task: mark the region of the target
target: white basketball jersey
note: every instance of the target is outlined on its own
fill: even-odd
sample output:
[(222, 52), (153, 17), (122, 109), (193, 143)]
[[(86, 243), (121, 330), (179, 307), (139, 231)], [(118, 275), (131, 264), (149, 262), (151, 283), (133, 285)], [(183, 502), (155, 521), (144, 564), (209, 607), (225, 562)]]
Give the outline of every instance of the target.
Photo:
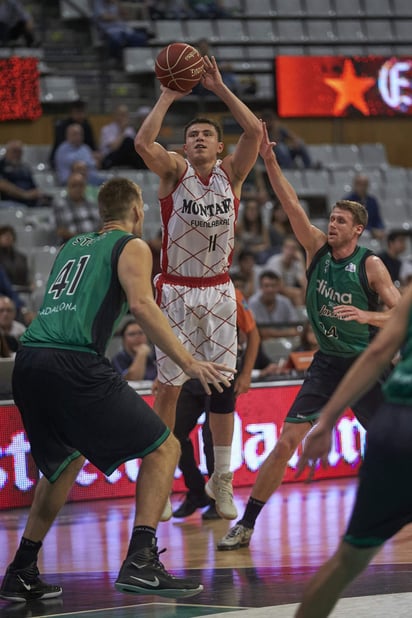
[(200, 278), (212, 277), (229, 272), (234, 245), (234, 230), (238, 212), (239, 200), (235, 196), (228, 176), (222, 168), (220, 159), (214, 167), (208, 181), (202, 181), (188, 161), (187, 169), (173, 192), (168, 196), (160, 200), (163, 231), (163, 237), (161, 263), (163, 274), (175, 277)]

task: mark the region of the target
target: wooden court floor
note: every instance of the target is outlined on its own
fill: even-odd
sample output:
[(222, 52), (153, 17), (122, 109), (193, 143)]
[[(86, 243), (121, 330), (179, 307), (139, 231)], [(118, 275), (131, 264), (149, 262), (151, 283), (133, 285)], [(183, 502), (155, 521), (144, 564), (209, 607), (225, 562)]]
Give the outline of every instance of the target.
[[(46, 580), (63, 585), (63, 596), (58, 599), (20, 604), (9, 604), (0, 599), (0, 618), (22, 618), (38, 616), (63, 616), (95, 618), (190, 618), (225, 613), (237, 616), (243, 614), (245, 608), (271, 607), (270, 616), (276, 616), (276, 608), (299, 601), (305, 581), (334, 550), (350, 513), (356, 489), (356, 478), (311, 483), (296, 483), (283, 485), (267, 504), (260, 516), (249, 548), (236, 551), (219, 552), (215, 548), (217, 540), (227, 531), (229, 523), (223, 520), (202, 522), (200, 509), (185, 520), (172, 519), (158, 527), (158, 546), (168, 548), (161, 558), (166, 567), (175, 574), (197, 576), (204, 585), (204, 591), (197, 596), (177, 602), (153, 596), (144, 596), (120, 593), (114, 589), (113, 584), (127, 547), (134, 511), (133, 499), (116, 499), (67, 504), (48, 536), (41, 552), (39, 567)], [(412, 527), (407, 527), (383, 548), (367, 571), (347, 589), (345, 596), (352, 597), (410, 592), (412, 578)], [(2, 574), (13, 555), (23, 530), (27, 509), (0, 511), (0, 570)], [(251, 488), (236, 489), (236, 504), (241, 515)], [(182, 496), (174, 493), (172, 500), (174, 508), (180, 503)]]

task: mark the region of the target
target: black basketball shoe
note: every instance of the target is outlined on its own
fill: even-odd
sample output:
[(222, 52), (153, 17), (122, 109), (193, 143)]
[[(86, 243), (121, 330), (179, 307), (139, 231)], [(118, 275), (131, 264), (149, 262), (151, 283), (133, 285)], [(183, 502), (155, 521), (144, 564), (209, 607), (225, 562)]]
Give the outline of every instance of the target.
[(39, 571), (35, 562), (32, 562), (29, 566), (19, 570), (15, 569), (10, 565), (8, 567), (0, 589), (0, 597), (13, 602), (21, 602), (39, 599), (48, 599), (60, 596), (62, 593), (62, 589), (60, 586), (50, 585), (42, 581), (39, 576)]
[(142, 549), (126, 558), (122, 565), (117, 579), (115, 583), (115, 588), (122, 591), (140, 594), (148, 594), (174, 598), (194, 596), (203, 590), (203, 585), (186, 578), (178, 578), (167, 572), (163, 564), (160, 562), (158, 549), (155, 544), (153, 547)]

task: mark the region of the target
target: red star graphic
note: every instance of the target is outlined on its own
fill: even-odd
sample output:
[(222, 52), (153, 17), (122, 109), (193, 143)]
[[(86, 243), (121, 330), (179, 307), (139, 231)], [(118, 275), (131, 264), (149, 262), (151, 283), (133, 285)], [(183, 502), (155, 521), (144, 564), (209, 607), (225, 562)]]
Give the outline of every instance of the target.
[(345, 59), (341, 77), (337, 78), (327, 78), (323, 81), (338, 93), (333, 110), (333, 114), (339, 116), (351, 104), (366, 116), (370, 114), (369, 109), (364, 98), (364, 93), (372, 87), (375, 83), (375, 79), (368, 77), (360, 77), (356, 75), (352, 62), (348, 59)]

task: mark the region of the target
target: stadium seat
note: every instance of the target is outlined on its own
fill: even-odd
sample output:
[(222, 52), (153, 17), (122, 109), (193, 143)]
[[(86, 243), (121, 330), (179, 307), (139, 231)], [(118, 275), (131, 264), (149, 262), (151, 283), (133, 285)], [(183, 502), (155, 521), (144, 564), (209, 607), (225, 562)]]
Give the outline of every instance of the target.
[(395, 19), (394, 22), (395, 39), (400, 42), (409, 43), (411, 39), (412, 19)]
[(282, 169), (283, 173), (286, 178), (290, 183), (298, 194), (306, 192), (307, 187), (305, 181), (304, 172), (300, 170), (290, 169)]
[(150, 42), (154, 43), (158, 43), (164, 45), (174, 42), (186, 42), (187, 36), (183, 31), (182, 22), (177, 20), (157, 20), (153, 22), (155, 29), (155, 38)]
[(277, 55), (294, 56), (301, 56), (305, 55), (305, 46), (303, 45), (280, 45), (279, 48), (279, 54)]
[(244, 0), (244, 15), (249, 18), (258, 17), (264, 17), (268, 18), (276, 15), (276, 11), (273, 9), (272, 5), (271, 0), (260, 0), (257, 3), (256, 0)]
[(408, 0), (392, 0), (393, 6), (393, 14), (397, 17), (412, 17), (412, 3)]
[(37, 187), (46, 193), (51, 189), (55, 189), (59, 185), (57, 185), (55, 176), (53, 172), (49, 171), (36, 171), (32, 174)]
[[(249, 36), (244, 26), (244, 21), (239, 19), (220, 19), (215, 22), (216, 25), (215, 40), (222, 43), (235, 44), (240, 44), (249, 40)], [(261, 42), (261, 40), (257, 42)]]
[(216, 41), (216, 29), (212, 20), (204, 19), (191, 19), (186, 21), (185, 25), (187, 34), (187, 41), (192, 44), (196, 44), (199, 40), (204, 38), (211, 42)]
[(344, 194), (350, 192), (355, 172), (353, 169), (333, 169), (331, 172), (331, 183), (336, 189), (336, 191), (340, 190), (340, 198), (342, 198)]
[(51, 147), (49, 144), (25, 144), (24, 147), (23, 157), (24, 161), (30, 165), (33, 171), (37, 171), (41, 172), (49, 169), (49, 158)]
[(295, 17), (303, 15), (304, 11), (302, 5), (301, 0), (273, 0), (273, 3), (275, 15), (285, 17)]
[(32, 247), (30, 251), (29, 262), (30, 260), (30, 268), (34, 281), (46, 281), (49, 275), (53, 263), (56, 257), (58, 249), (56, 246), (51, 246), (48, 245), (44, 246), (40, 246)]
[(339, 1), (335, 3), (335, 7), (336, 13), (338, 17), (357, 17), (363, 14), (363, 10), (361, 6), (361, 0), (346, 0), (343, 2), (339, 2)]
[(390, 0), (364, 0), (365, 14), (373, 17), (382, 16), (387, 17), (392, 15), (392, 11), (390, 3)]
[(337, 167), (360, 168), (360, 160), (359, 149), (357, 145), (353, 144), (335, 144), (335, 160), (333, 163), (333, 167)]
[(360, 56), (364, 55), (365, 51), (365, 46), (359, 45), (347, 44), (349, 45), (338, 45), (336, 48), (336, 55), (346, 56), (347, 57)]
[(306, 41), (307, 37), (304, 31), (303, 20), (299, 19), (292, 19), (294, 20), (285, 19), (277, 22), (277, 37), (279, 41), (283, 41), (289, 43), (297, 43)]
[(335, 46), (331, 45), (310, 45), (306, 47), (306, 53), (311, 56), (325, 56), (336, 55), (336, 51)]
[(381, 200), (382, 215), (387, 228), (399, 227), (409, 229), (411, 220), (411, 213), (408, 206), (408, 200), (403, 198), (390, 198), (385, 200), (386, 201)]
[(0, 201), (0, 220), (2, 225), (10, 225), (17, 229), (18, 228), (24, 228), (25, 224), (25, 218), (28, 211), (28, 207), (21, 205), (16, 202), (8, 201)]
[(361, 41), (365, 41), (366, 37), (362, 27), (362, 21), (359, 19), (354, 19), (342, 20), (338, 18), (336, 21), (337, 35), (338, 39), (341, 43), (346, 42), (351, 43), (355, 43)]
[(320, 43), (333, 42), (337, 40), (337, 38), (334, 29), (333, 21), (329, 19), (320, 20), (314, 19), (310, 19), (306, 21), (308, 37), (311, 43), (320, 42)]
[(126, 72), (135, 74), (140, 73), (146, 73), (154, 71), (154, 66), (155, 62), (152, 49), (148, 47), (140, 47), (138, 48), (125, 48), (123, 51), (123, 65)]
[(67, 103), (79, 100), (79, 95), (75, 79), (74, 77), (42, 76), (40, 79), (41, 103)]
[(247, 25), (249, 38), (250, 42), (256, 42), (260, 43), (263, 41), (273, 42), (277, 40), (277, 37), (273, 29), (272, 24), (272, 20), (249, 20)]
[(274, 93), (274, 85), (272, 72), (268, 74), (256, 74), (255, 76), (257, 88), (256, 97), (258, 99), (273, 99)]
[(408, 181), (408, 176), (406, 168), (395, 166), (388, 166), (384, 171), (384, 178), (386, 183), (395, 183), (399, 184), (404, 183)]
[(313, 144), (309, 146), (309, 150), (312, 160), (319, 163), (325, 168), (329, 167), (330, 162), (334, 160), (335, 156), (333, 146), (329, 144)]
[(362, 167), (373, 167), (375, 168), (380, 167), (382, 168), (387, 167), (388, 163), (387, 159), (386, 152), (384, 145), (380, 143), (364, 143), (359, 145), (360, 160)]
[(293, 345), (292, 341), (288, 338), (281, 337), (279, 338), (275, 338), (263, 340), (262, 345), (264, 351), (272, 363), (273, 362), (278, 363), (283, 360), (286, 361), (290, 353), (293, 349)]
[(329, 186), (329, 173), (325, 170), (321, 170), (306, 169), (304, 172), (305, 182), (308, 190), (312, 192), (321, 194), (326, 193)]
[(393, 40), (394, 36), (392, 30), (392, 24), (390, 20), (386, 20), (380, 19), (373, 20), (365, 20), (365, 26), (366, 38), (371, 42), (389, 42)]
[(306, 0), (306, 9), (308, 16), (313, 17), (322, 17), (335, 15), (335, 9), (333, 8), (331, 0)]

